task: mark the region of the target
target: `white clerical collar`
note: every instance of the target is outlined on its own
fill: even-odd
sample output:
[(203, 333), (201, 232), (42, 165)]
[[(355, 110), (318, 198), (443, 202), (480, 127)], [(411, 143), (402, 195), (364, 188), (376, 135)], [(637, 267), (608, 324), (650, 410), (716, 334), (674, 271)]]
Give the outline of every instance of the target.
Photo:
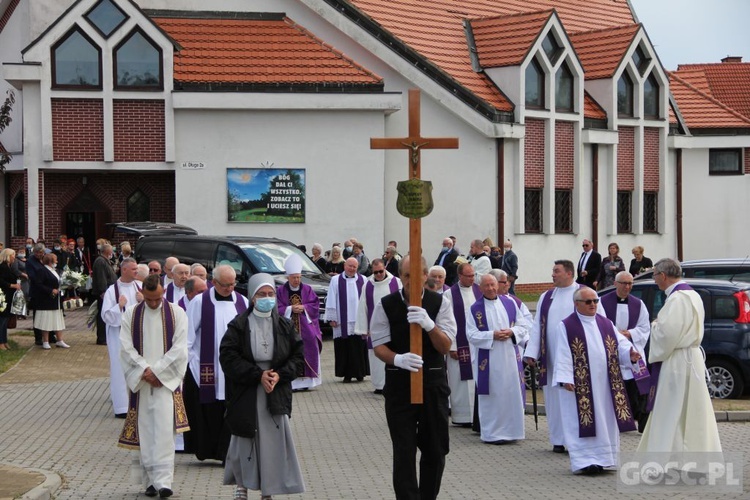
[(592, 316), (584, 315), (576, 311), (576, 313), (581, 321), (584, 322), (588, 323), (592, 323), (596, 321), (596, 317), (595, 319), (596, 314)]
[(295, 292), (300, 290), (301, 288), (301, 286), (295, 287), (291, 287), (293, 286), (289, 285), (290, 290)]
[(135, 286), (136, 280), (135, 280), (128, 282), (123, 282), (121, 278), (117, 280), (119, 282), (121, 286)]
[(357, 277), (357, 274), (353, 275), (355, 276), (350, 276), (345, 273), (344, 272), (344, 277), (348, 279), (353, 279)]

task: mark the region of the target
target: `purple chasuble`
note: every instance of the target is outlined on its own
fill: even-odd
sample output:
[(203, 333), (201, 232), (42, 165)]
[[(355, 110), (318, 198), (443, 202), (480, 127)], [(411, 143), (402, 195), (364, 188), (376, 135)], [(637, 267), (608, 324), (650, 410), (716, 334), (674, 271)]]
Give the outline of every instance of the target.
[[(215, 310), (211, 298), (211, 290), (207, 290), (202, 293), (201, 316), (201, 337), (199, 385), (199, 391), (200, 401), (202, 404), (215, 402), (216, 398), (216, 392), (215, 388), (216, 378), (214, 361), (215, 351)], [(236, 292), (232, 292), (234, 304), (238, 315), (242, 314), (247, 308), (244, 302)]]
[[(303, 305), (307, 313), (292, 313), (290, 319), (295, 329), (300, 335), (303, 342), (304, 364), (302, 371), (298, 372), (299, 377), (315, 378), (319, 377), (319, 358), (322, 347), (322, 334), (318, 326), (319, 312), (319, 300), (313, 289), (308, 285), (301, 283), (298, 290), (293, 291), (287, 282), (277, 288), (277, 302), (280, 315), (285, 315), (287, 308), (297, 304)], [(312, 323), (306, 322), (308, 315)]]
[[(632, 371), (639, 393), (643, 395), (649, 394), (651, 384), (649, 372), (644, 361), (640, 360), (635, 365)], [(628, 315), (628, 321), (627, 330), (633, 329), (637, 324), (640, 314), (642, 301), (636, 297), (630, 295), (627, 297)], [(617, 293), (610, 293), (601, 298), (601, 302), (607, 318), (616, 323), (618, 300)]]
[[(651, 363), (650, 376), (651, 374), (650, 382), (651, 384), (649, 390), (646, 411), (651, 412), (654, 405), (662, 362)], [(694, 289), (686, 283), (678, 283), (673, 289), (669, 296), (678, 291), (687, 291)]]
[[(477, 367), (478, 365), (476, 386), (478, 395), (489, 395), (490, 359), (490, 350), (479, 348), (477, 351)], [(480, 298), (471, 307), (471, 314), (479, 331), (489, 331), (484, 298)], [(498, 295), (497, 298), (505, 308), (509, 323), (509, 328), (514, 326), (516, 319), (516, 307), (513, 301)], [(522, 394), (525, 390), (525, 385), (523, 371), (523, 367), (519, 351), (514, 339), (513, 341), (516, 361), (519, 369), (521, 388)]]
[[(592, 390), (589, 355), (584, 326), (575, 312), (563, 320), (566, 330), (568, 342), (571, 352), (573, 363), (574, 383), (579, 425), (579, 438), (596, 436), (594, 401)], [(597, 328), (602, 338), (607, 360), (607, 368), (610, 391), (615, 415), (620, 432), (632, 431), (636, 429), (621, 373), (618, 357), (618, 341), (610, 321), (597, 314), (595, 318)]]
[[(140, 392), (133, 393), (129, 390), (129, 406), (125, 422), (118, 442), (118, 446), (130, 449), (138, 449), (140, 444), (139, 438), (137, 417)], [(143, 322), (146, 303), (142, 302), (133, 309), (132, 326), (131, 331), (134, 349), (143, 357)], [(174, 313), (166, 300), (162, 298), (162, 311), (163, 337), (164, 353), (168, 352), (172, 348), (175, 320)], [(189, 430), (188, 423), (180, 386), (173, 392), (174, 408), (174, 422), (176, 432), (181, 433)]]
[[(466, 319), (463, 298), (460, 289), (460, 285), (457, 283), (450, 287), (451, 296), (454, 316), (456, 320), (457, 326), (456, 340), (458, 361), (459, 360), (460, 380), (472, 380), (473, 376), (471, 364), (470, 350), (468, 340), (466, 336)], [(478, 285), (472, 283), (472, 289), (475, 299), (478, 300), (482, 298), (481, 290)]]
[(348, 317), (347, 294), (347, 280), (356, 280), (357, 292), (358, 297), (361, 295), (363, 286), (365, 281), (363, 276), (359, 274), (354, 277), (349, 278), (343, 273), (339, 275), (338, 282), (338, 300), (340, 321), (339, 322), (339, 326), (341, 330), (341, 338), (348, 338)]
[[(367, 309), (367, 324), (368, 332), (369, 334), (370, 323), (374, 310), (374, 283), (368, 280), (365, 286), (365, 297)], [(395, 277), (392, 277), (389, 283), (389, 287), (390, 293), (394, 293), (399, 290), (398, 283)], [(368, 334), (367, 339), (367, 343), (368, 349), (372, 350), (373, 349), (371, 337)]]

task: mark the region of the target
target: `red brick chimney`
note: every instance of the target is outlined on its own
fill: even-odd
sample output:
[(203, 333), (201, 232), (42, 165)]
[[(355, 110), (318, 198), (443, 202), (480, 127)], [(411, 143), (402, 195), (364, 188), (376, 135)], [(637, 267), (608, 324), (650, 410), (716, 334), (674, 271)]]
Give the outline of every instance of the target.
[(722, 64), (723, 63), (741, 63), (742, 61), (742, 56), (728, 56), (726, 57), (721, 59)]

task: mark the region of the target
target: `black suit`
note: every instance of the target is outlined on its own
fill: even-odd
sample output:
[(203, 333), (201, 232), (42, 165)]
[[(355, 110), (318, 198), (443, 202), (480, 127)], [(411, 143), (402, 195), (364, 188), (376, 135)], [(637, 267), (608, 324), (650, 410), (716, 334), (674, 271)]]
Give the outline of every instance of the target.
[(434, 264), (435, 265), (442, 265), (446, 272), (445, 285), (451, 286), (456, 283), (458, 278), (457, 271), (457, 266), (455, 265), (455, 261), (459, 254), (455, 249), (451, 249), (445, 256), (442, 263), (440, 262), (443, 255), (442, 251), (438, 256)]
[[(54, 310), (61, 309), (60, 288), (60, 282), (57, 275), (45, 267), (43, 267), (35, 272), (33, 280), (34, 290), (34, 296), (33, 298), (35, 310)], [(53, 295), (52, 291), (56, 289), (58, 293)]]
[(601, 255), (593, 249), (584, 269), (587, 273), (586, 277), (581, 276), (583, 259), (585, 258), (585, 253), (581, 255), (577, 266), (578, 272), (578, 276), (576, 280), (577, 283), (585, 285), (591, 288), (595, 288), (593, 283), (597, 281), (601, 266)]
[[(26, 272), (29, 278), (29, 302), (28, 307), (36, 312), (37, 308), (35, 297), (42, 292), (40, 291), (39, 286), (36, 282), (36, 275), (40, 274), (44, 271), (47, 271), (43, 263), (33, 254), (28, 256), (26, 263)], [(34, 327), (35, 345), (42, 345), (42, 331)], [(55, 332), (49, 332), (49, 342), (52, 343), (56, 342), (56, 337)], [(38, 308), (41, 310), (44, 308)]]

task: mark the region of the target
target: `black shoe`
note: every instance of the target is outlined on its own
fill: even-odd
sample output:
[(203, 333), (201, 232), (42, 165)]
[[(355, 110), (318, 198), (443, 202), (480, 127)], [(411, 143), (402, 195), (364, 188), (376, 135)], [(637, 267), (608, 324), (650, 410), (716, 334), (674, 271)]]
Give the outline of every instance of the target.
[(472, 423), (471, 422), (461, 423), (455, 423), (454, 421), (453, 426), (463, 428), (470, 428), (472, 427)]
[(598, 465), (590, 465), (580, 470), (581, 475), (586, 475), (590, 476), (597, 475), (603, 472), (603, 467)]
[(160, 498), (167, 498), (172, 496), (173, 495), (173, 491), (171, 489), (167, 488), (160, 488), (158, 492)]
[(49, 342), (50, 344), (58, 342), (56, 336), (50, 334), (49, 337)]
[(486, 442), (486, 444), (497, 445), (504, 445), (509, 444), (514, 442), (511, 440), (496, 440), (498, 441), (494, 441)]
[(562, 445), (554, 445), (552, 451), (555, 453), (565, 453), (566, 451), (565, 447)]
[(120, 419), (125, 419), (127, 415), (127, 413), (117, 413), (116, 415), (115, 413), (115, 418)]
[(372, 392), (377, 395), (381, 395), (383, 394), (383, 390), (381, 389), (376, 389)]
[(362, 382), (364, 380), (363, 377), (358, 377), (355, 379), (359, 382)]
[(144, 494), (149, 497), (153, 497), (157, 496), (157, 491), (153, 485), (149, 485)]
[(40, 339), (39, 341), (35, 341), (35, 345), (38, 346), (42, 346), (43, 344), (43, 343)]
[(351, 377), (344, 377), (343, 382), (344, 383), (351, 383)]
[(96, 343), (96, 345), (107, 345), (107, 342), (105, 341), (101, 341), (97, 340)]

